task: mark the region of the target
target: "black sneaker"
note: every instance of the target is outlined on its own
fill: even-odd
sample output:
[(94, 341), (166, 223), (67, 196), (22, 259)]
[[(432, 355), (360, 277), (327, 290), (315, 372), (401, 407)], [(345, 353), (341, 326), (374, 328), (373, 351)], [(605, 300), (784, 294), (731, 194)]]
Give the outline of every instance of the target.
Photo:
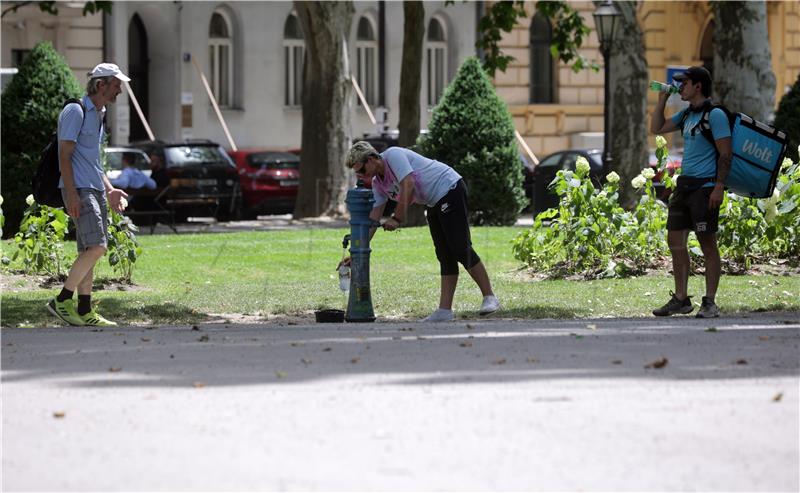
[(691, 302), (691, 297), (688, 296), (683, 300), (678, 299), (674, 293), (670, 292), (672, 299), (663, 306), (652, 311), (653, 315), (658, 316), (670, 316), (676, 314), (687, 314), (693, 311), (694, 308)]
[(714, 318), (719, 317), (720, 311), (718, 307), (715, 303), (713, 299), (710, 299), (704, 296), (702, 299), (701, 307), (696, 315), (696, 318)]

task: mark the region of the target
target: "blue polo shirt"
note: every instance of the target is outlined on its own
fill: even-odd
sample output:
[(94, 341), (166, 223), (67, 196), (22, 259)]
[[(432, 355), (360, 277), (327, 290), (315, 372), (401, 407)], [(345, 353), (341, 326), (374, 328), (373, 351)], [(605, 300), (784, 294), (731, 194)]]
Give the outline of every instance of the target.
[[(71, 141), (76, 143), (71, 159), (75, 184), (75, 188), (90, 188), (105, 192), (103, 177), (104, 172), (100, 160), (100, 149), (104, 132), (102, 124), (102, 118), (106, 109), (97, 110), (89, 96), (85, 94), (82, 100), (86, 112), (85, 116), (77, 103), (68, 104), (59, 115), (58, 126), (59, 149), (61, 141)], [(63, 177), (59, 182), (59, 188), (64, 188)]]
[[(678, 126), (684, 113), (689, 112), (685, 121), (682, 133), (684, 140), (684, 151), (681, 166), (681, 175), (699, 178), (715, 178), (717, 170), (717, 158), (716, 147), (705, 138), (700, 131), (699, 125), (703, 112), (692, 112), (687, 108), (677, 113), (671, 117), (672, 122)], [(721, 109), (715, 108), (709, 113), (709, 120), (712, 134), (715, 141), (727, 137), (731, 137), (730, 127), (726, 115)], [(708, 183), (703, 186), (714, 186), (714, 183)]]

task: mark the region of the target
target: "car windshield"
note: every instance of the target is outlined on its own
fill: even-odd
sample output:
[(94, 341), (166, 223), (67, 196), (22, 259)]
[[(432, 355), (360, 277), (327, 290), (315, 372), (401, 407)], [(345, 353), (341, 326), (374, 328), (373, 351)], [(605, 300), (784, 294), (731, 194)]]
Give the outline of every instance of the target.
[(134, 167), (140, 170), (150, 170), (150, 164), (149, 160), (144, 153), (140, 152), (124, 151), (106, 151), (106, 164), (108, 170), (121, 170), (123, 167), (123, 158)]
[(188, 145), (184, 146), (167, 147), (163, 149), (166, 157), (167, 167), (198, 167), (205, 166), (236, 167), (233, 162), (221, 147), (217, 146), (199, 146)]
[(255, 168), (270, 169), (298, 169), (300, 161), (298, 156), (290, 153), (280, 152), (261, 152), (248, 155), (248, 165)]

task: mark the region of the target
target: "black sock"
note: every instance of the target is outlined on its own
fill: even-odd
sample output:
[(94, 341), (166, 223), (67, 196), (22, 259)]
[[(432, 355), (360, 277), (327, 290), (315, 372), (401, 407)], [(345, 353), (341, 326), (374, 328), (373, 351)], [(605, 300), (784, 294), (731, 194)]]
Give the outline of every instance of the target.
[(91, 295), (82, 295), (78, 294), (78, 302), (77, 313), (82, 316), (91, 311)]
[(58, 302), (62, 302), (73, 297), (74, 292), (66, 289), (67, 288), (62, 288), (61, 292), (57, 295), (56, 299)]

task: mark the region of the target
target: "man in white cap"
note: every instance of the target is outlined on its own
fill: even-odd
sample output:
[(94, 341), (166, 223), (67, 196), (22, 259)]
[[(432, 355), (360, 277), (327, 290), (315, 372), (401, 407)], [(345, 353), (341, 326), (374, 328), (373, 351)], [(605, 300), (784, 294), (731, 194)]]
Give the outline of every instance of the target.
[[(101, 63), (90, 72), (85, 94), (80, 101), (65, 105), (58, 118), (59, 163), (62, 178), (59, 184), (67, 212), (75, 224), (78, 255), (59, 295), (48, 302), (47, 309), (58, 318), (71, 325), (107, 326), (116, 324), (99, 315), (91, 306), (91, 294), (93, 282), (93, 269), (98, 260), (104, 256), (108, 244), (107, 217), (108, 203), (117, 212), (124, 210), (126, 193), (113, 187), (104, 172), (100, 157), (100, 150), (104, 135), (104, 117), (107, 104), (115, 102), (121, 91), (121, 82), (130, 80), (117, 65), (110, 63)], [(72, 297), (78, 292), (77, 306)]]

